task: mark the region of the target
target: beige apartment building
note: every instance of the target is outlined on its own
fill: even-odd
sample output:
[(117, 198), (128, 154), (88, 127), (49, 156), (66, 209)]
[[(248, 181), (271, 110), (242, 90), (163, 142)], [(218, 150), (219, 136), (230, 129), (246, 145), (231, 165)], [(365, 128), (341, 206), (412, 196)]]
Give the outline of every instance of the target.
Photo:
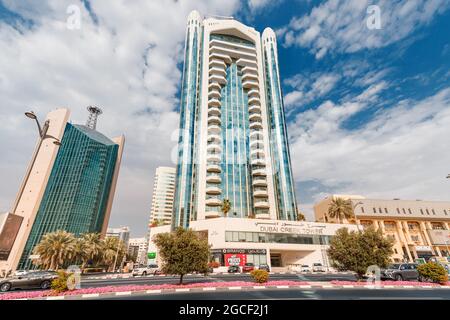
[(342, 198), (351, 201), (355, 218), (341, 219), (340, 223), (355, 223), (361, 228), (372, 226), (377, 229), (381, 229), (384, 235), (394, 240), (394, 254), (391, 259), (395, 262), (408, 261), (413, 262), (416, 258), (443, 257), (448, 257), (450, 244), (450, 201), (438, 201), (404, 200), (396, 199), (390, 200), (370, 199), (357, 195), (330, 195), (314, 205), (315, 218), (317, 222), (328, 222), (335, 223), (339, 222), (337, 218), (329, 218), (328, 209), (333, 199)]

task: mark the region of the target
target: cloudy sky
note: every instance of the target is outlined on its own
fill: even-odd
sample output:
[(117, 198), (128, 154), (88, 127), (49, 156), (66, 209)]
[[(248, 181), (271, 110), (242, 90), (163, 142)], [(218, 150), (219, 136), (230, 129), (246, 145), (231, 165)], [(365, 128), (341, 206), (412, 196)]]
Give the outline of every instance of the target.
[[(85, 0), (81, 1), (49, 0), (0, 0), (0, 151), (0, 211), (7, 211), (12, 204), (36, 141), (35, 127), (22, 113), (32, 108), (42, 119), (52, 108), (65, 107), (72, 109), (72, 123), (85, 123), (87, 116), (86, 105), (100, 105), (104, 111), (97, 128), (110, 137), (126, 134), (126, 146), (110, 226), (129, 225), (133, 236), (144, 236), (150, 209), (154, 169), (160, 165), (173, 165), (171, 154), (174, 150), (179, 119), (179, 96), (186, 17), (193, 8), (204, 14), (231, 15), (261, 32), (268, 25), (277, 32), (280, 64), (298, 199), (302, 210), (312, 219), (312, 204), (330, 193), (347, 193), (379, 198), (450, 200), (450, 181), (444, 178), (450, 171), (450, 2), (445, 0), (373, 1), (320, 1), (257, 0), (237, 1)], [(381, 15), (381, 29), (368, 29), (369, 5), (378, 5)], [(80, 29), (68, 28), (71, 16), (70, 5), (76, 5), (81, 11)]]

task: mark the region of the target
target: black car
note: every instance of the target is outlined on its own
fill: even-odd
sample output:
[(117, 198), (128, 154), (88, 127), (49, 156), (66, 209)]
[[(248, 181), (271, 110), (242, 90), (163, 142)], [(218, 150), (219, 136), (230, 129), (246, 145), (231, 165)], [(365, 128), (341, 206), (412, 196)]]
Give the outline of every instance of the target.
[(419, 275), (417, 269), (417, 264), (411, 263), (397, 263), (389, 265), (386, 269), (381, 269), (381, 280), (394, 280), (398, 281), (407, 280), (418, 280)]
[(228, 269), (228, 273), (240, 273), (240, 267), (238, 266), (229, 266)]
[(268, 272), (270, 272), (270, 268), (269, 265), (265, 264), (260, 264), (258, 268), (260, 270), (264, 270)]
[(16, 289), (25, 289), (38, 288), (46, 290), (50, 288), (52, 281), (58, 277), (57, 273), (53, 271), (34, 271), (4, 279), (0, 279), (0, 291), (5, 292)]

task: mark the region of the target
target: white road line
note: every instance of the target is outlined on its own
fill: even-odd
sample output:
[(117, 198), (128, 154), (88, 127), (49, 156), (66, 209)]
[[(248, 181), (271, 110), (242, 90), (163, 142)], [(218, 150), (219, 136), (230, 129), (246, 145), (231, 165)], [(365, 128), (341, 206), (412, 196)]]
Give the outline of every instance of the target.
[(281, 289), (285, 288), (285, 289), (290, 287), (286, 285), (279, 285), (281, 286), (276, 286), (276, 287)]
[(90, 294), (84, 294), (83, 293), (82, 298), (88, 298), (99, 297), (99, 294), (97, 293), (94, 293)]
[(202, 289), (204, 290), (202, 291), (214, 291), (217, 289), (214, 287), (206, 287)]
[(298, 287), (303, 288), (313, 288), (309, 285), (301, 285)]
[(243, 288), (240, 286), (236, 286), (234, 287), (228, 287), (229, 290), (239, 290)]
[(346, 288), (354, 288), (354, 285), (344, 285), (341, 287)]
[(253, 289), (266, 289), (266, 286), (253, 286)]
[(147, 294), (156, 293), (160, 293), (163, 291), (161, 290), (147, 290), (146, 292)]
[(55, 296), (51, 297), (47, 297), (47, 300), (64, 300), (65, 297), (63, 296)]
[(175, 289), (175, 292), (188, 292), (191, 290), (187, 288), (182, 288), (180, 289)]
[(131, 291), (128, 291), (124, 292), (116, 292), (115, 294), (116, 296), (120, 296), (131, 295), (132, 293)]

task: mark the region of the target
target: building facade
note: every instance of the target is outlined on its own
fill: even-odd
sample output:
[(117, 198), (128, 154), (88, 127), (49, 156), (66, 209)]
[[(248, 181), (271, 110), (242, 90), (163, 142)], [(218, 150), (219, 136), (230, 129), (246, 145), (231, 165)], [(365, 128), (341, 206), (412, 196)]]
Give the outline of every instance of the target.
[[(309, 222), (238, 218), (222, 218), (191, 221), (190, 228), (203, 235), (211, 246), (211, 253), (215, 261), (219, 262), (225, 272), (227, 267), (235, 263), (241, 266), (248, 262), (254, 263), (256, 267), (266, 263), (274, 270), (289, 270), (296, 271), (300, 269), (301, 265), (307, 265), (311, 266), (315, 263), (320, 263), (330, 271), (331, 265), (326, 252), (329, 246), (330, 239), (339, 228), (346, 227), (352, 230), (357, 230), (357, 226), (350, 224), (336, 224)], [(149, 256), (154, 257), (152, 263), (162, 264), (157, 249), (154, 243), (150, 240), (149, 249)], [(170, 226), (151, 228), (151, 239), (158, 233), (170, 232)]]
[(185, 43), (185, 53), (181, 95), (179, 145), (172, 227), (180, 226), (187, 227), (192, 221), (223, 217), (220, 207), (224, 198), (231, 202), (230, 217), (282, 220), (296, 220), (297, 210), (280, 81), (275, 34), (272, 29), (266, 28), (261, 37), (259, 32), (231, 18), (211, 18), (203, 19), (197, 11), (192, 11), (188, 18)]
[(123, 226), (125, 227), (112, 228), (108, 228), (106, 233), (106, 237), (112, 238), (116, 238), (123, 242), (128, 249), (130, 238), (130, 231), (129, 227)]
[(136, 254), (136, 263), (143, 265), (147, 264), (147, 256), (148, 242), (146, 237), (142, 237), (140, 238), (130, 238), (129, 241), (129, 245), (128, 249), (130, 254)]
[(419, 258), (427, 260), (432, 257), (450, 257), (450, 202), (438, 201), (406, 200), (395, 199), (391, 200), (369, 199), (356, 195), (331, 195), (314, 205), (315, 221), (335, 223), (337, 219), (328, 217), (328, 209), (333, 199), (342, 198), (352, 203), (354, 219), (342, 219), (342, 223), (355, 223), (364, 228), (371, 226), (382, 231), (384, 235), (394, 241), (392, 261), (397, 262), (407, 261), (412, 262)]
[(171, 224), (172, 218), (174, 198), (175, 186), (175, 179), (176, 169), (172, 167), (158, 167), (155, 172), (154, 185), (152, 199), (151, 212), (149, 222), (149, 227), (156, 221), (163, 224)]
[[(111, 140), (96, 130), (87, 126), (69, 123), (70, 110), (66, 109), (58, 109), (48, 114), (47, 119), (49, 124), (46, 136), (38, 145), (35, 151), (36, 156), (30, 168), (29, 174), (24, 181), (21, 190), (17, 196), (14, 214), (22, 218), (13, 247), (7, 259), (0, 261), (0, 269), (4, 268), (10, 270), (31, 268), (32, 264), (31, 256), (34, 248), (40, 241), (44, 234), (59, 230), (64, 230), (77, 235), (88, 232), (100, 232), (105, 235), (108, 223), (118, 175), (124, 142), (123, 136)], [(61, 141), (61, 145), (56, 145), (47, 136), (55, 138)]]

